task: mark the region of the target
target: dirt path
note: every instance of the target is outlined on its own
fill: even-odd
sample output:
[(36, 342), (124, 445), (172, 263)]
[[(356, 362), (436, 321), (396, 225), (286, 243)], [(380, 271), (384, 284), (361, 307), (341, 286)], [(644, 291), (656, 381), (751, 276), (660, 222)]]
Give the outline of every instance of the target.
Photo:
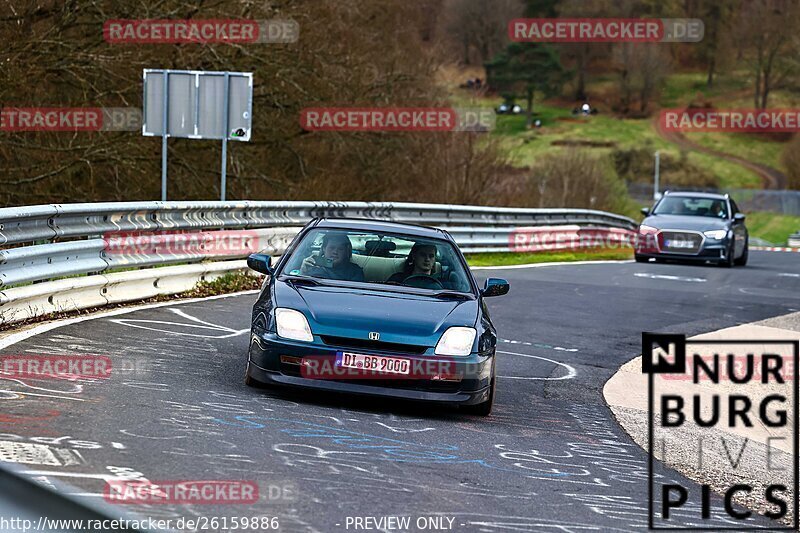
[(668, 142), (672, 143), (689, 150), (693, 150), (715, 156), (738, 164), (747, 168), (755, 173), (761, 178), (764, 189), (786, 189), (788, 182), (787, 176), (778, 170), (771, 167), (720, 151), (706, 147), (688, 139), (680, 132), (667, 131), (662, 128), (658, 119), (654, 120), (654, 126), (660, 137)]

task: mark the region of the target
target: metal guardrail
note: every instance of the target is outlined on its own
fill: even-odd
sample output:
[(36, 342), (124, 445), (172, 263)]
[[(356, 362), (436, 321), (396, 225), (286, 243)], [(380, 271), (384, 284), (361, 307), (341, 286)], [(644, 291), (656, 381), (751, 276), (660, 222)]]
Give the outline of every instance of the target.
[[(516, 228), (573, 226), (607, 229), (633, 230), (637, 225), (629, 218), (601, 211), (578, 209), (531, 209), (407, 203), (329, 202), (241, 202), (145, 202), (41, 205), (0, 209), (0, 273), (0, 325), (59, 310), (79, 309), (119, 301), (134, 300), (185, 289), (188, 284), (245, 268), (241, 259), (255, 251), (266, 249), (273, 254), (282, 254), (302, 225), (316, 217), (349, 217), (412, 223), (439, 227), (449, 231), (463, 250), (472, 253), (509, 251)], [(169, 265), (187, 263), (171, 270), (155, 269), (113, 272), (117, 270)], [(235, 248), (217, 246), (221, 242), (231, 242), (236, 239), (241, 240)], [(173, 279), (172, 288), (165, 290), (166, 279)], [(229, 260), (211, 264), (208, 260)], [(127, 285), (138, 290), (123, 290)]]

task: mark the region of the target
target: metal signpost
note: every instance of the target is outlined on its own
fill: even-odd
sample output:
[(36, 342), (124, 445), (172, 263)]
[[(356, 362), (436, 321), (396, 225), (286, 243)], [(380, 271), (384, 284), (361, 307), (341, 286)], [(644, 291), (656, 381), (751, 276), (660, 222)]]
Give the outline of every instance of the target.
[(656, 150), (655, 155), (654, 181), (654, 187), (653, 198), (656, 202), (661, 198), (660, 187), (660, 152)]
[(143, 136), (162, 136), (162, 201), (167, 200), (167, 138), (172, 137), (181, 138), (222, 140), (221, 187), (221, 201), (226, 199), (227, 140), (250, 141), (252, 125), (252, 73), (149, 69), (144, 69), (143, 74)]

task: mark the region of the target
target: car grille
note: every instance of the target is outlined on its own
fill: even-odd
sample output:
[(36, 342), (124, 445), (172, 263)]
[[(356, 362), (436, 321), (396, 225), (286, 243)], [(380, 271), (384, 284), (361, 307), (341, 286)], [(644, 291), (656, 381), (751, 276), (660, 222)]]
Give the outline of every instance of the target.
[(701, 250), (703, 239), (700, 234), (692, 232), (668, 231), (662, 231), (659, 235), (659, 244), (662, 251), (667, 252), (687, 254), (697, 254)]
[(323, 335), (320, 339), (327, 345), (357, 350), (372, 351), (391, 352), (401, 354), (421, 354), (428, 350), (426, 346), (386, 342), (344, 337)]

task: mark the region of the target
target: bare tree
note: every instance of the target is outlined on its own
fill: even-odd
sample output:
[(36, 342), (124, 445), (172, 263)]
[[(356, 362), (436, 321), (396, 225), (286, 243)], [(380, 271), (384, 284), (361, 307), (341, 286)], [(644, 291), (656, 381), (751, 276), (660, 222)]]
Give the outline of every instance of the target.
[[(439, 60), (430, 41), (431, 17), (440, 14), (441, 0), (398, 2), (394, 0), (316, 0), (312, 2), (198, 2), (191, 0), (166, 0), (156, 3), (127, 0), (18, 0), (0, 5), (0, 103), (22, 107), (141, 107), (142, 68), (159, 68), (254, 71), (254, 125), (252, 141), (229, 146), (229, 198), (365, 200), (399, 198), (433, 201), (432, 190), (414, 185), (418, 168), (428, 168), (434, 173), (425, 177), (440, 182), (464, 180), (451, 168), (439, 166), (439, 159), (464, 157), (464, 139), (454, 140), (453, 133), (436, 134), (388, 133), (305, 132), (298, 121), (302, 108), (325, 106), (406, 106), (447, 105), (444, 95), (433, 82)], [(133, 132), (65, 133), (50, 132), (3, 132), (0, 138), (0, 205), (14, 205), (49, 202), (156, 199), (160, 189), (160, 142)], [(106, 19), (164, 19), (255, 19), (292, 18), (300, 24), (300, 41), (291, 45), (241, 44), (120, 45), (104, 42), (102, 28)], [(188, 200), (218, 198), (220, 147), (217, 142), (171, 139), (169, 145), (169, 198)], [(469, 163), (468, 183), (479, 183), (492, 173), (491, 164)], [(484, 143), (475, 143), (470, 157), (480, 159)]]
[(800, 52), (800, 41), (797, 37), (797, 28), (800, 23), (800, 0), (752, 0), (743, 4), (738, 21), (738, 26), (749, 53), (746, 53), (754, 71), (753, 92), (754, 107), (763, 109), (767, 107), (770, 95), (774, 90), (789, 87), (796, 87), (800, 69), (800, 63), (796, 57)]
[(614, 48), (614, 58), (618, 73), (619, 91), (619, 105), (621, 113), (629, 114), (634, 104), (634, 100), (639, 99), (639, 114), (646, 114), (649, 110), (649, 103), (657, 94), (662, 82), (669, 70), (669, 58), (667, 50), (658, 43), (617, 43)]
[(447, 34), (460, 49), (461, 62), (466, 65), (475, 64), (479, 65), (489, 60), (498, 52), (505, 48), (509, 41), (507, 29), (509, 21), (522, 15), (523, 7), (521, 0), (493, 0), (489, 2), (485, 0), (446, 0), (443, 8)]
[(565, 207), (619, 210), (623, 208), (620, 204), (626, 196), (624, 183), (616, 175), (608, 160), (599, 156), (594, 156), (582, 150), (570, 149), (563, 152), (552, 153), (542, 158), (532, 167), (530, 178), (524, 195), (530, 207)]

